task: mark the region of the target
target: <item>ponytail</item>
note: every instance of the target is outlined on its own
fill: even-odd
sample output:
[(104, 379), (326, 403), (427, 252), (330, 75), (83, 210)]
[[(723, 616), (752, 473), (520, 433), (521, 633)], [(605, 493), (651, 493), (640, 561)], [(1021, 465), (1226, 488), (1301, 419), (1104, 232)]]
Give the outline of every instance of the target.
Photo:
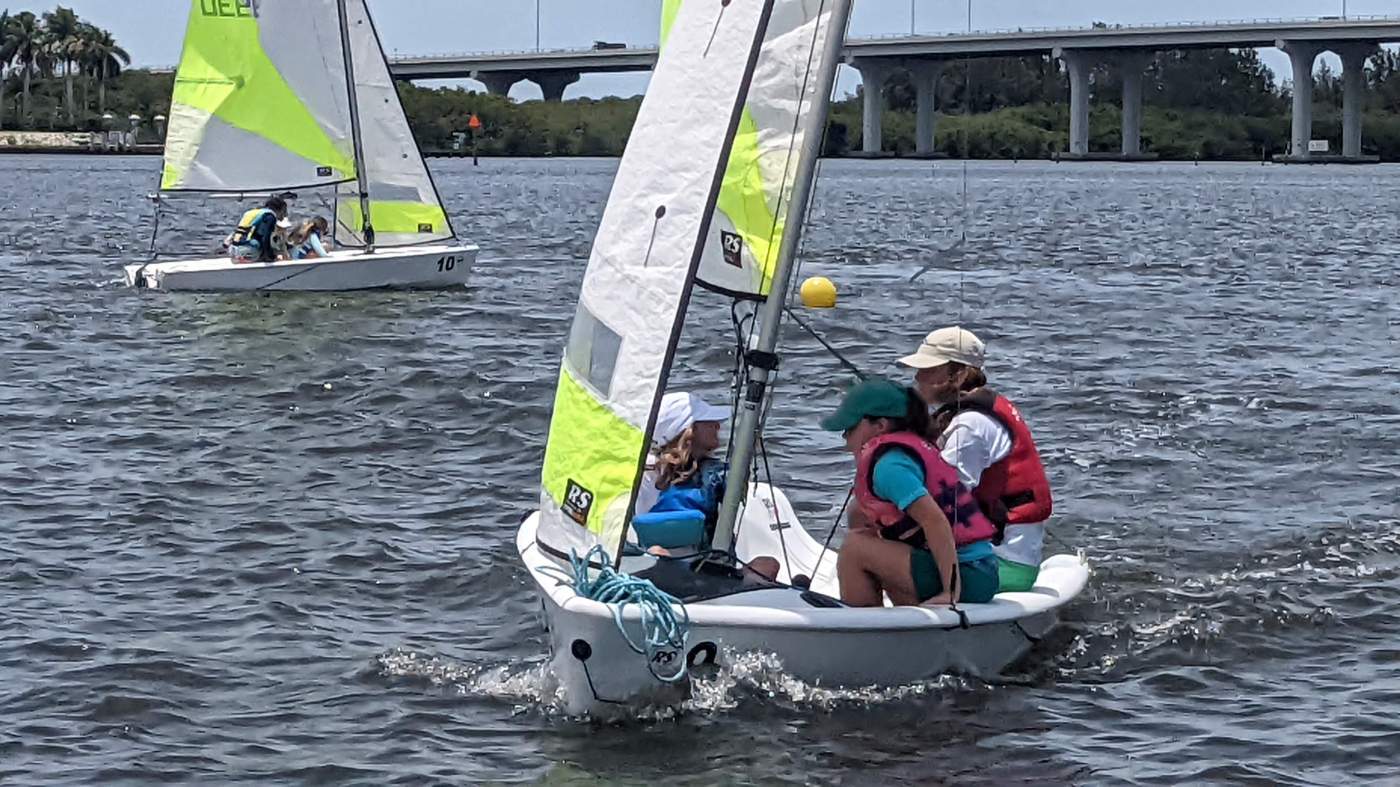
[[(929, 418), (929, 430), (926, 434), (928, 439), (934, 442), (939, 442), (952, 421), (962, 410), (956, 401), (938, 408), (934, 415)], [(959, 394), (970, 393), (986, 386), (988, 382), (983, 370), (956, 362), (949, 362), (953, 366), (952, 373), (963, 375), (963, 379), (959, 387)]]

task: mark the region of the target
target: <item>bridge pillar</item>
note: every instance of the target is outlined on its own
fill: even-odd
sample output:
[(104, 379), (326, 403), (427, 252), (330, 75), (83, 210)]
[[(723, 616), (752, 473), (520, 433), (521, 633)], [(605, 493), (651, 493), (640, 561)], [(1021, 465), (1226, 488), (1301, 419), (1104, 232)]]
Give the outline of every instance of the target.
[(944, 64), (937, 61), (916, 61), (909, 64), (908, 69), (916, 90), (916, 154), (923, 156), (930, 156), (936, 152), (935, 139), (937, 118), (936, 113), (937, 108), (936, 104), (937, 90)]
[(489, 95), (507, 96), (513, 85), (522, 79), (521, 75), (510, 72), (493, 72), (473, 73), (472, 78), (485, 86)]
[(580, 72), (549, 71), (530, 74), (529, 79), (541, 87), (545, 101), (554, 102), (562, 101), (563, 94), (568, 86), (580, 80)]
[(1312, 137), (1313, 71), (1316, 59), (1323, 48), (1311, 42), (1279, 41), (1277, 46), (1290, 56), (1292, 70), (1292, 93), (1293, 97), (1291, 145), (1290, 156), (1297, 159), (1310, 159), (1309, 143)]
[(867, 155), (879, 155), (882, 150), (882, 127), (884, 104), (884, 86), (891, 72), (890, 64), (881, 61), (862, 59), (851, 64), (861, 74), (863, 91), (862, 151)]
[(1123, 82), (1122, 105), (1122, 142), (1121, 153), (1126, 158), (1140, 157), (1142, 153), (1141, 142), (1141, 134), (1143, 111), (1143, 82), (1144, 72), (1151, 60), (1150, 56), (1143, 52), (1122, 53), (1117, 60)]
[(1068, 50), (1057, 50), (1056, 55), (1066, 63), (1070, 86), (1070, 148), (1069, 153), (1073, 156), (1085, 156), (1089, 153), (1090, 107), (1090, 77), (1094, 62), (1087, 52)]
[(1364, 70), (1367, 59), (1377, 51), (1377, 47), (1368, 43), (1334, 47), (1333, 51), (1341, 58), (1343, 65), (1344, 93), (1343, 98), (1343, 156), (1350, 158), (1359, 158), (1362, 154), (1363, 114), (1366, 83)]

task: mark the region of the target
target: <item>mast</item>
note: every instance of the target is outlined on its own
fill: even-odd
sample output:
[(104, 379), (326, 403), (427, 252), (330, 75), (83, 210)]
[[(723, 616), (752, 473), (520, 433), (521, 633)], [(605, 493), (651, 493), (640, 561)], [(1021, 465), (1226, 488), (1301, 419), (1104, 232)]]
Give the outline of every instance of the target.
[(832, 10), (822, 62), (830, 64), (829, 71), (819, 76), (809, 127), (804, 137), (789, 209), (788, 229), (784, 232), (768, 298), (760, 313), (760, 333), (757, 347), (748, 354), (757, 362), (750, 365), (749, 383), (744, 392), (734, 430), (733, 450), (725, 490), (712, 543), (714, 549), (729, 552), (732, 548), (734, 532), (740, 508), (748, 497), (749, 475), (769, 381), (776, 368), (776, 351), (783, 314), (817, 165), (821, 152), (835, 75), (844, 45), (852, 0), (832, 0)]
[(337, 0), (342, 46), (344, 54), (354, 158), (363, 223), (363, 233), (366, 245), (365, 253), (373, 253), (375, 245), (375, 237), (370, 214), (370, 198), (364, 159), (364, 154), (354, 67), (354, 58), (352, 53), (346, 0)]

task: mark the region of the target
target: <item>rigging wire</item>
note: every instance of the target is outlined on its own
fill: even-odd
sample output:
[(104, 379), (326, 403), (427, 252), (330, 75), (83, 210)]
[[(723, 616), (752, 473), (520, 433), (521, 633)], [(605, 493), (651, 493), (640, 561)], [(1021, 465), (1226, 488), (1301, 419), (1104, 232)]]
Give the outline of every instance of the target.
[[(781, 375), (777, 368), (770, 372), (754, 438), (759, 447), (751, 461), (749, 479), (759, 478), (759, 453), (764, 452), (764, 479), (772, 490), (772, 476), (766, 460), (766, 448), (762, 437)], [(797, 145), (801, 119), (800, 111), (795, 118), (784, 167), (782, 183), (787, 184), (792, 167), (796, 164), (795, 155), (801, 153)], [(823, 153), (829, 138), (830, 123), (828, 117), (822, 117), (821, 122), (821, 143), (819, 147), (812, 177), (812, 194), (820, 179)], [(799, 279), (810, 233), (803, 231), (799, 237), (798, 247), (794, 252), (795, 258), (788, 282)], [(818, 53), (818, 35), (813, 34), (799, 96), (807, 95), (813, 71), (813, 61)], [(749, 365), (747, 336), (740, 345), (739, 362), (743, 369), (743, 384), (734, 387), (736, 413), (739, 393), (747, 384)], [(778, 203), (774, 212), (774, 221), (769, 233), (770, 249), (773, 236), (778, 232), (778, 222), (785, 205), (786, 192), (780, 191)], [(803, 211), (803, 228), (807, 226), (813, 211), (815, 200), (809, 197)], [(784, 310), (791, 314), (792, 290), (788, 286), (786, 294), (788, 302)], [(822, 0), (816, 13), (819, 17), (827, 10), (828, 0)], [(742, 513), (733, 524), (736, 538), (742, 525)], [(833, 78), (828, 98), (836, 96), (837, 81)], [(827, 35), (846, 35), (847, 29), (827, 31)], [(732, 450), (734, 437), (731, 431), (730, 446)], [(757, 314), (756, 309), (751, 318), (756, 322)]]

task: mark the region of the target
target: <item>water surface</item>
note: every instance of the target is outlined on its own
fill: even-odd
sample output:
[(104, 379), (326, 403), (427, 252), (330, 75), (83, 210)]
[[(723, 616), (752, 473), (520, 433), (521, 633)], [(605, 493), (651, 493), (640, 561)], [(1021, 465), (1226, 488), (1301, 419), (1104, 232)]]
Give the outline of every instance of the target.
[[(757, 655), (704, 682), (681, 717), (600, 727), (561, 717), (541, 672), (546, 646), (513, 544), (514, 525), (532, 507), (562, 341), (615, 161), (433, 161), (458, 231), (484, 247), (472, 286), (454, 292), (260, 296), (139, 293), (119, 287), (120, 266), (146, 251), (156, 159), (4, 157), (0, 215), (0, 609), (0, 783), (460, 784), (543, 780), (552, 783), (1033, 783), (1330, 782), (1392, 779), (1400, 756), (1400, 535), (1396, 264), (1400, 256), (1397, 168), (987, 164), (956, 163), (824, 162), (802, 272), (831, 276), (841, 288), (840, 308), (806, 317), (859, 366), (883, 373), (929, 329), (959, 320), (989, 339), (991, 380), (1017, 401), (1035, 429), (1057, 494), (1052, 549), (1086, 548), (1096, 572), (1058, 640), (997, 686), (956, 678), (871, 692), (807, 686)], [(847, 381), (815, 341), (789, 331), (769, 445), (776, 480), (789, 490), (810, 529), (824, 536), (850, 473), (837, 439), (813, 428)], [(721, 397), (732, 357), (727, 305), (703, 294), (685, 338), (678, 380)], [(165, 221), (170, 243), (207, 246), (237, 213), (229, 203), (192, 201)]]

